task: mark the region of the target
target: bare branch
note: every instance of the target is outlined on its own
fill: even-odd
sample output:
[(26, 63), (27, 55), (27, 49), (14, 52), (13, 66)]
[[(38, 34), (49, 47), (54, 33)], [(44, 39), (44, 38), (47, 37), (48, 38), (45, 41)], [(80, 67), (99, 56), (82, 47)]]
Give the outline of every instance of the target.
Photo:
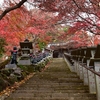
[(7, 8), (5, 11), (4, 10), (0, 16), (0, 20), (9, 12), (16, 9), (21, 7), (21, 5), (22, 5), (28, 0), (21, 0), (19, 3), (12, 7)]

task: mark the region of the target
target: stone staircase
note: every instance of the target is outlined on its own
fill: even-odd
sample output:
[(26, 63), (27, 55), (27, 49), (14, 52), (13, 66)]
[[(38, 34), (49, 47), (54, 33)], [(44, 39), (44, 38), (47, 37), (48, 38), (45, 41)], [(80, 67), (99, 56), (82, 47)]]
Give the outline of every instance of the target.
[(42, 72), (38, 72), (29, 80), (24, 84), (21, 86), (13, 93), (7, 98), (4, 100), (96, 100), (96, 96), (95, 94), (91, 94), (90, 95), (88, 86), (84, 86), (82, 80), (80, 80), (76, 73), (71, 72), (66, 64), (62, 58), (54, 58), (50, 64), (47, 69)]

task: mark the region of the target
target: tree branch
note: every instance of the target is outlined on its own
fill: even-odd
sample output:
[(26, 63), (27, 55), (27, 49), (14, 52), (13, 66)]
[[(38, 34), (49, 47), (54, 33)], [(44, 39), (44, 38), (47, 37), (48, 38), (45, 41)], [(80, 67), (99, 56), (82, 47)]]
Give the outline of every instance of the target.
[(12, 7), (7, 8), (5, 11), (4, 10), (0, 16), (0, 20), (9, 12), (16, 9), (21, 7), (21, 5), (22, 5), (28, 0), (21, 0), (19, 3)]

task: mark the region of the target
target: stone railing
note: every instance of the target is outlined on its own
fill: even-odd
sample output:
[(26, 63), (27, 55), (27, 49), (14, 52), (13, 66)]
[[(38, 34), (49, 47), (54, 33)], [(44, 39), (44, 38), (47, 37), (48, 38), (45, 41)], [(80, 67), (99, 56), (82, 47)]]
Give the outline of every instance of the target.
[[(70, 54), (65, 53), (64, 56), (66, 62), (67, 60), (67, 64), (69, 65), (70, 70), (77, 73), (78, 76), (79, 74), (80, 80), (81, 78), (84, 82), (84, 85), (88, 85), (89, 87), (89, 92), (94, 94), (94, 92), (97, 96), (97, 100), (100, 100), (100, 46), (99, 44), (95, 47), (87, 47), (75, 49), (70, 51)], [(72, 61), (75, 64), (71, 64)]]

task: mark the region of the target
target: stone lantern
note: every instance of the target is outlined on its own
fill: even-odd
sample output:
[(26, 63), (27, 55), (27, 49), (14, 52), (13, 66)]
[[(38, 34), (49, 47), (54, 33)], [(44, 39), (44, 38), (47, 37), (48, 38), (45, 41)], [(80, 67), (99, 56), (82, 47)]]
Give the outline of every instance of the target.
[(31, 64), (30, 60), (30, 56), (29, 56), (31, 51), (32, 51), (33, 48), (32, 43), (33, 42), (29, 42), (27, 39), (27, 41), (25, 40), (24, 42), (20, 42), (21, 54), (22, 55), (18, 63), (20, 65), (30, 65)]

